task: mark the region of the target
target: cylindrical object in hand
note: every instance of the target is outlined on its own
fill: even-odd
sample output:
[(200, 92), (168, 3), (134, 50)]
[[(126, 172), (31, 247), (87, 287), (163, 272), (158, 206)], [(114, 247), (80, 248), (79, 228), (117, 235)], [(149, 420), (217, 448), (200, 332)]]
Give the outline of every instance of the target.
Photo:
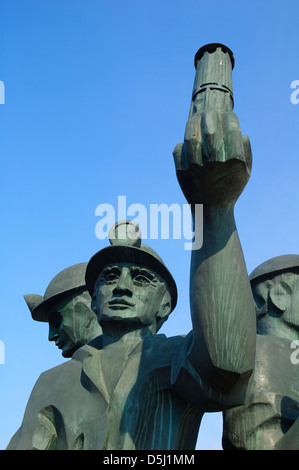
[(196, 54), (194, 60), (196, 72), (192, 96), (191, 114), (211, 108), (218, 109), (225, 111), (232, 111), (234, 105), (233, 96), (232, 72), (234, 65), (234, 57), (232, 51), (227, 47), (218, 43), (214, 43), (201, 47)]

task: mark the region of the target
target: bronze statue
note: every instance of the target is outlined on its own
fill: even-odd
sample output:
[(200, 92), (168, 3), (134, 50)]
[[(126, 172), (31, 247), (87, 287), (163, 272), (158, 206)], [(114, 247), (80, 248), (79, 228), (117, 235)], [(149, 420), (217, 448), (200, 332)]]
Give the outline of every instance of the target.
[(299, 255), (285, 255), (268, 260), (256, 268), (250, 275), (254, 299), (256, 304), (257, 330), (256, 363), (254, 372), (249, 382), (245, 405), (228, 411), (224, 415), (224, 425), (223, 448), (227, 450), (299, 450), (299, 370), (298, 363), (292, 359), (293, 344), (299, 348)]
[(33, 294), (25, 295), (24, 297), (32, 316), (33, 320), (49, 323), (49, 341), (54, 341), (56, 346), (61, 349), (63, 357), (68, 358), (79, 348), (101, 334), (101, 329), (91, 308), (91, 299), (85, 284), (85, 274), (87, 263), (79, 263), (63, 270), (54, 277), (49, 284), (45, 292), (44, 296)]
[[(55, 341), (55, 345), (62, 351), (62, 356), (69, 359), (75, 351), (95, 338), (101, 335), (101, 329), (94, 313), (91, 309), (91, 298), (86, 287), (85, 274), (87, 263), (79, 263), (65, 269), (57, 274), (50, 282), (43, 296), (35, 294), (29, 294), (24, 296), (25, 300), (34, 320), (49, 323), (49, 341)], [(11, 439), (8, 448), (11, 448), (20, 437), (22, 427), (20, 428)]]
[(174, 155), (178, 179), (193, 213), (195, 204), (204, 204), (203, 246), (191, 254), (190, 287), (190, 305), (193, 328), (189, 335), (168, 338), (156, 333), (176, 306), (177, 292), (175, 281), (159, 256), (149, 247), (141, 242), (141, 235), (132, 223), (118, 223), (114, 229), (114, 236), (110, 236), (110, 245), (93, 256), (86, 268), (86, 284), (92, 299), (92, 305), (104, 334), (75, 352), (71, 360), (42, 374), (35, 385), (28, 403), (19, 435), (8, 448), (15, 449), (106, 449), (147, 450), (194, 449), (202, 416), (206, 412), (220, 411), (244, 403), (247, 384), (254, 366), (256, 330), (253, 299), (234, 219), (234, 205), (250, 177), (251, 153), (248, 138), (242, 136), (236, 116), (232, 113), (233, 99), (231, 77), (234, 60), (231, 51), (223, 45), (213, 44), (200, 49), (195, 57), (196, 75), (190, 113), (186, 128), (184, 143), (176, 147)]

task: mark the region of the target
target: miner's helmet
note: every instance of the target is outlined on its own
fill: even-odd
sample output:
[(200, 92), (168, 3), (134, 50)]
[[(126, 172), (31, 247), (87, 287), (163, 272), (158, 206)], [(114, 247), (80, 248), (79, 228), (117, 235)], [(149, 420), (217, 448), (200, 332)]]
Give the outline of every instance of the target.
[(286, 271), (297, 269), (299, 270), (299, 255), (294, 254), (290, 255), (284, 255), (272, 258), (262, 263), (256, 268), (252, 272), (249, 277), (251, 284), (254, 284), (267, 276), (272, 276), (276, 273)]
[(90, 260), (86, 269), (86, 286), (91, 296), (93, 296), (94, 288), (97, 278), (104, 267), (112, 263), (122, 262), (131, 263), (149, 268), (161, 277), (167, 284), (171, 298), (171, 311), (175, 308), (177, 301), (177, 290), (175, 281), (162, 260), (154, 250), (147, 245), (141, 243), (141, 232), (139, 226), (132, 221), (119, 221), (109, 230), (109, 237), (110, 245), (96, 253)]
[(38, 321), (45, 322), (49, 322), (49, 315), (53, 304), (67, 296), (85, 289), (86, 291), (85, 278), (85, 274), (87, 263), (85, 262), (73, 265), (59, 272), (50, 282), (45, 292), (44, 296), (34, 294), (24, 295), (25, 300), (30, 311), (33, 319)]

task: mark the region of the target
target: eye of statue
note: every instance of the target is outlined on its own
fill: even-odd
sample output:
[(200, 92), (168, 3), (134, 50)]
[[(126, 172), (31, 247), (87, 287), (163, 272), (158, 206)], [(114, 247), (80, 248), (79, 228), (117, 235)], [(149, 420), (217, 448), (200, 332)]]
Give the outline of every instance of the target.
[(115, 282), (119, 279), (120, 275), (120, 271), (119, 267), (115, 266), (116, 267), (109, 267), (103, 270), (102, 274), (101, 276), (102, 280), (106, 281), (107, 283), (111, 283)]
[(154, 274), (147, 270), (142, 268), (134, 268), (131, 270), (131, 274), (134, 284), (139, 285), (145, 286), (148, 285), (155, 285), (157, 281), (157, 280)]
[(149, 278), (144, 275), (138, 274), (140, 275), (137, 275), (134, 279), (134, 281), (142, 284), (148, 284), (152, 281)]
[(111, 272), (105, 275), (105, 279), (108, 281), (113, 281), (117, 280), (119, 276), (115, 273)]

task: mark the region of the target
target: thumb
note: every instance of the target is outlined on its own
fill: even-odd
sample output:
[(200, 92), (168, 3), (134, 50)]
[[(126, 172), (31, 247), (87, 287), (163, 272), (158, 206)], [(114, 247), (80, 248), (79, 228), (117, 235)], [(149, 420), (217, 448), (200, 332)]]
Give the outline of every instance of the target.
[(182, 151), (183, 143), (178, 143), (180, 144), (177, 144), (173, 152), (173, 155), (176, 168), (178, 170), (182, 169)]

